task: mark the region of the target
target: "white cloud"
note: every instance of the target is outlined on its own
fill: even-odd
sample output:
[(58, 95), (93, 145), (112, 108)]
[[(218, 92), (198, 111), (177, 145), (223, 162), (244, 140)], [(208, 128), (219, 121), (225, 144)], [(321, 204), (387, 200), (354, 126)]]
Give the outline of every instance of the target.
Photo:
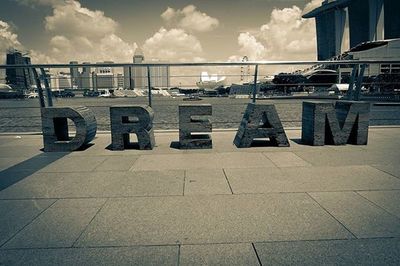
[[(238, 40), (241, 56), (247, 55), (252, 60), (256, 59), (273, 60), (314, 60), (316, 56), (316, 38), (315, 23), (313, 19), (304, 19), (301, 17), (304, 11), (296, 6), (291, 6), (293, 7), (280, 9), (275, 8), (271, 13), (269, 21), (251, 33), (240, 33)], [(318, 1), (314, 0), (304, 7), (309, 9), (318, 5)], [(235, 56), (230, 58), (231, 61)]]
[(145, 41), (143, 48), (144, 53), (147, 58), (156, 58), (161, 60), (180, 61), (199, 61), (203, 60), (201, 56), (203, 51), (202, 47), (198, 39), (194, 36), (185, 32), (183, 29), (172, 29), (168, 30), (162, 27), (150, 38)]
[(160, 16), (170, 25), (174, 27), (182, 28), (186, 30), (191, 31), (205, 32), (210, 31), (218, 27), (219, 23), (218, 19), (211, 17), (205, 13), (198, 11), (194, 5), (188, 5), (181, 10), (179, 9), (176, 10), (170, 7), (167, 8)]
[(311, 2), (307, 3), (304, 9), (303, 10), (303, 14), (305, 14), (318, 7), (322, 5), (323, 0), (312, 0)]
[(22, 44), (19, 42), (17, 34), (13, 32), (12, 27), (7, 22), (0, 20), (0, 64), (6, 63), (5, 62), (5, 57), (8, 49), (12, 48), (21, 49), (23, 48)]
[(173, 19), (177, 14), (177, 13), (174, 8), (168, 7), (161, 15), (161, 16), (165, 21), (169, 21)]
[(88, 9), (81, 6), (79, 2), (72, 0), (68, 0), (62, 5), (58, 5), (54, 7), (52, 15), (45, 18), (45, 27), (49, 32), (62, 33), (62, 35), (69, 37), (76, 36), (84, 36), (96, 38), (102, 37), (108, 34), (111, 34), (115, 32), (118, 24), (112, 19), (104, 15), (104, 12), (96, 10), (94, 11)]
[(240, 33), (238, 37), (238, 43), (240, 47), (240, 53), (247, 56), (250, 60), (260, 60), (264, 58), (265, 57), (266, 49), (263, 44), (262, 44), (252, 35), (248, 32), (244, 33)]
[[(0, 20), (0, 64), (6, 64), (6, 55), (9, 49), (15, 49), (19, 50), (24, 53), (28, 53), (33, 63), (50, 63), (54, 61), (51, 58), (37, 51), (27, 49), (18, 39), (18, 35), (14, 31), (11, 25), (4, 21)], [(4, 79), (5, 71), (0, 71), (0, 79), (2, 79)], [(0, 84), (2, 81), (0, 80)]]
[(45, 29), (49, 32), (54, 34), (50, 40), (50, 55), (55, 61), (64, 63), (73, 60), (94, 62), (103, 61), (126, 62), (131, 62), (133, 53), (137, 46), (135, 43), (128, 43), (121, 38), (117, 34), (118, 23), (111, 18), (106, 16), (103, 11), (92, 10), (82, 7), (80, 3), (74, 0), (66, 0), (61, 4), (53, 5), (53, 14), (45, 18)]
[(276, 9), (272, 11), (270, 20), (267, 24), (260, 26), (260, 36), (266, 43), (268, 50), (268, 59), (280, 60), (285, 59), (295, 60), (306, 59), (315, 59), (316, 45), (315, 21), (311, 19), (304, 19), (301, 17), (302, 11), (299, 7), (294, 6), (290, 8)]

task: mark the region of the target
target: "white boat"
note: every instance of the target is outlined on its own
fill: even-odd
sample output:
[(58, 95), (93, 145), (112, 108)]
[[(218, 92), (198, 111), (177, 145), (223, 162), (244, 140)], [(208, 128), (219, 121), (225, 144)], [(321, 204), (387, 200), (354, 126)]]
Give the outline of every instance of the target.
[(215, 74), (211, 75), (211, 77), (209, 76), (207, 72), (202, 72), (200, 77), (200, 81), (195, 84), (201, 89), (210, 90), (214, 90), (219, 87), (224, 85), (225, 83), (226, 77), (222, 77), (220, 78)]

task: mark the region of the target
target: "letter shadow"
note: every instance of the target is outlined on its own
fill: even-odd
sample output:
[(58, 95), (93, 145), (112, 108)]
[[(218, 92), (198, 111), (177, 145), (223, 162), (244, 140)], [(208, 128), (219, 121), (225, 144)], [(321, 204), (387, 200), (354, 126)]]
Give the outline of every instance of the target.
[(0, 172), (0, 191), (5, 189), (31, 175), (50, 164), (56, 161), (69, 154), (69, 152), (52, 152), (50, 153), (43, 153), (35, 156), (22, 162), (12, 166)]
[[(136, 150), (140, 150), (140, 147), (138, 142), (131, 142), (129, 143), (124, 145), (124, 150), (130, 150), (128, 149)], [(112, 151), (116, 151), (113, 148), (112, 144), (109, 144), (105, 149)], [(117, 151), (119, 151), (118, 149)]]

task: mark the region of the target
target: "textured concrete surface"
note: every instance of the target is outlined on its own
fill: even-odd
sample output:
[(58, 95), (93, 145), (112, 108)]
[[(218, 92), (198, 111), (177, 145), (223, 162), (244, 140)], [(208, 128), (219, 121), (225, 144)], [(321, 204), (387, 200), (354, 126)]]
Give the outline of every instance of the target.
[(291, 147), (272, 147), (258, 146), (243, 150), (232, 145), (236, 131), (212, 132), (213, 148), (202, 150), (180, 150), (169, 146), (180, 138), (178, 132), (155, 133), (156, 145), (153, 150), (138, 150), (110, 151), (111, 138), (110, 134), (99, 134), (90, 147), (77, 152), (44, 153), (40, 150), (43, 146), (41, 136), (27, 135), (9, 135), (0, 137), (0, 265), (263, 265), (274, 264), (311, 265), (331, 264), (396, 265), (400, 264), (400, 170), (399, 166), (400, 144), (398, 138), (400, 128), (370, 128), (367, 146), (346, 145), (317, 147), (301, 145), (301, 130), (286, 130)]

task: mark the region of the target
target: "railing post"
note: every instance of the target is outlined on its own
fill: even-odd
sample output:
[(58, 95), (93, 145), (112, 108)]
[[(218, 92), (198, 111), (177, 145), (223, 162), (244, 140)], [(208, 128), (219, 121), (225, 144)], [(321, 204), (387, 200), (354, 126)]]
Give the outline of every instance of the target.
[(353, 98), (353, 89), (355, 80), (357, 75), (359, 65), (354, 65), (352, 71), (350, 79), (349, 84), (347, 95), (347, 99), (350, 100), (354, 99)]
[(255, 103), (256, 101), (257, 87), (257, 83), (258, 69), (258, 65), (255, 65), (254, 81), (254, 85), (253, 92), (252, 102)]
[(37, 87), (39, 97), (40, 107), (43, 108), (45, 107), (45, 104), (43, 92), (40, 81), (39, 77), (35, 68), (32, 68), (32, 72), (33, 72)]
[(44, 82), (47, 98), (48, 106), (51, 107), (53, 106), (52, 95), (51, 89), (49, 85), (49, 83), (47, 79), (46, 73), (44, 69), (45, 68), (40, 68), (40, 70), (44, 80)]
[(152, 104), (152, 96), (151, 81), (150, 70), (150, 66), (147, 66), (147, 72), (148, 88), (148, 100), (149, 104), (148, 104), (151, 108)]
[(361, 66), (357, 80), (355, 92), (354, 96), (354, 100), (359, 101), (361, 92), (362, 85), (364, 74), (366, 68), (366, 64), (362, 64)]

